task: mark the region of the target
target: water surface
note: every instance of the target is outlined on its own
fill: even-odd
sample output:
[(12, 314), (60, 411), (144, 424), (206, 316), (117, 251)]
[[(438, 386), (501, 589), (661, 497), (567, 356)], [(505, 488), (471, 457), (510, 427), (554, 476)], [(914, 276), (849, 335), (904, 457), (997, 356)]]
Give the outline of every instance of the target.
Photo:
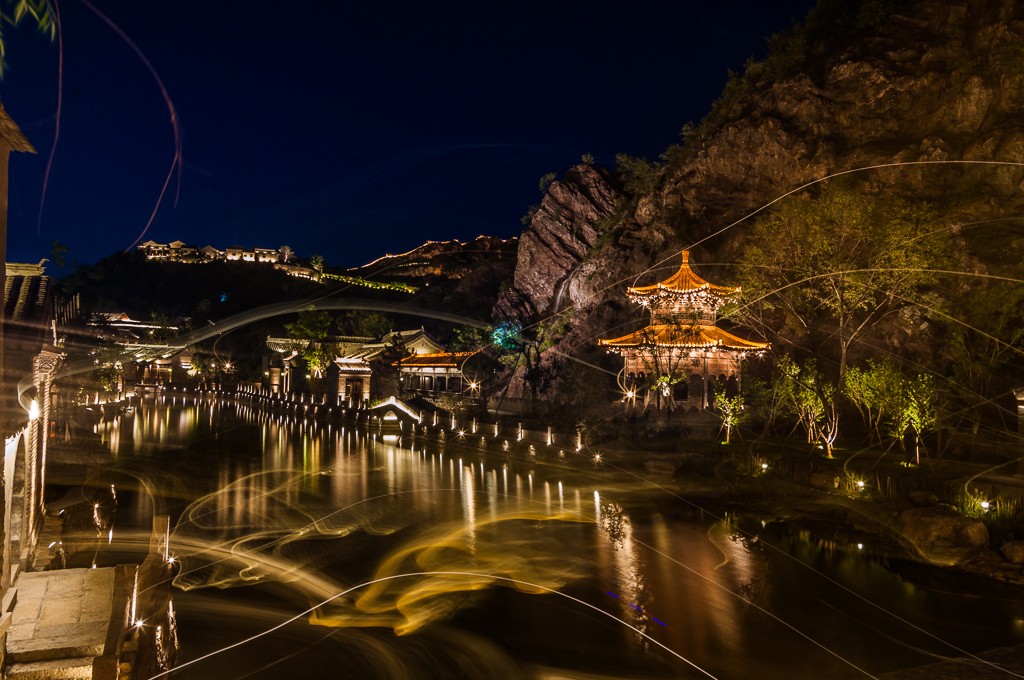
[(907, 582), (869, 545), (780, 530), (756, 517), (720, 517), (622, 472), (567, 463), (537, 463), (485, 452), (477, 440), (382, 442), (341, 423), (284, 420), (229, 401), (182, 399), (143, 402), (134, 414), (99, 424), (112, 463), (104, 474), (120, 488), (116, 534), (147, 526), (153, 511), (172, 515), (171, 548), (180, 564), (174, 596), (182, 648), (176, 678), (513, 678), (517, 677), (630, 678), (857, 678), (1024, 641), (1024, 607), (1019, 599), (944, 592)]

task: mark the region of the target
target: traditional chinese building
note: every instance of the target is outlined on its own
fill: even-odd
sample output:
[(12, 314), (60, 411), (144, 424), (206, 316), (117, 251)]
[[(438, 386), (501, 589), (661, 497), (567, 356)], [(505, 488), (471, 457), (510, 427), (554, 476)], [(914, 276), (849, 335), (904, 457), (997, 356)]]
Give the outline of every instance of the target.
[(477, 391), (475, 382), (467, 381), (462, 370), (467, 360), (478, 352), (474, 351), (461, 351), (459, 352), (438, 352), (413, 354), (398, 361), (402, 390), (417, 394), (433, 395), (440, 393), (449, 393), (460, 394), (469, 389), (471, 393)]
[[(422, 328), (417, 330), (393, 331), (380, 338), (349, 336), (332, 338), (322, 343), (332, 359), (324, 373), (324, 393), (337, 403), (354, 407), (367, 403), (373, 397), (393, 394), (398, 391), (397, 382), (402, 369), (396, 361), (381, 362), (388, 351), (398, 351), (411, 356), (438, 356), (445, 348)], [(303, 369), (301, 354), (311, 341), (307, 339), (268, 337), (267, 346), (278, 355), (271, 361), (267, 373), (269, 389), (275, 393), (287, 393), (300, 390), (307, 385), (301, 378)], [(394, 386), (382, 384), (389, 369), (393, 369), (395, 382)], [(443, 370), (439, 373), (447, 378), (448, 373)]]
[(741, 288), (714, 285), (698, 276), (690, 267), (688, 251), (683, 250), (680, 269), (668, 279), (652, 285), (627, 288), (627, 295), (631, 301), (649, 309), (651, 316), (650, 324), (642, 329), (618, 338), (600, 338), (599, 344), (624, 357), (624, 367), (619, 379), (628, 406), (635, 406), (638, 398), (644, 409), (652, 407), (671, 410), (679, 406), (707, 408), (713, 396), (712, 381), (728, 394), (739, 392), (739, 363), (749, 354), (762, 352), (769, 347), (768, 343), (746, 340), (717, 327), (717, 312), (722, 305), (738, 297)]

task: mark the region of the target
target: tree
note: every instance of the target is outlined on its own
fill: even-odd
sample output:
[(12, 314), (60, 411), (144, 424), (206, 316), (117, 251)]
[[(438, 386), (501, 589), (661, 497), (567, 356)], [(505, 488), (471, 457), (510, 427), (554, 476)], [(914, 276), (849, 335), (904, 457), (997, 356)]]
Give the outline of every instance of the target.
[(57, 240), (51, 240), (51, 248), (50, 257), (56, 268), (61, 269), (65, 266), (66, 262), (65, 256), (69, 251), (67, 246)]
[(879, 360), (867, 360), (867, 367), (851, 366), (844, 375), (843, 393), (859, 412), (868, 430), (881, 442), (883, 434), (883, 426), (891, 420), (900, 408), (900, 393), (904, 378), (898, 363), (892, 359)]
[(453, 351), (474, 351), (479, 350), (487, 345), (488, 332), (480, 328), (468, 326), (459, 326), (454, 331), (450, 345)]
[(901, 447), (905, 436), (909, 431), (914, 437), (914, 456), (916, 464), (920, 464), (920, 455), (923, 433), (933, 430), (937, 420), (937, 404), (936, 393), (932, 376), (925, 374), (920, 374), (912, 378), (904, 378), (899, 386), (898, 398), (898, 407), (892, 420), (892, 435), (900, 441)]
[(652, 401), (659, 407), (666, 407), (670, 413), (675, 407), (675, 385), (685, 381), (696, 370), (700, 360), (691, 358), (688, 352), (673, 352), (658, 344), (682, 345), (698, 335), (695, 321), (689, 325), (674, 326), (664, 331), (661, 338), (656, 338), (658, 331), (651, 327), (647, 327), (640, 331), (642, 341), (636, 349), (638, 362), (648, 380), (648, 385), (637, 385), (641, 389), (645, 388), (643, 395), (644, 409), (648, 408)]
[(964, 287), (953, 298), (961, 302), (948, 319), (949, 334), (940, 343), (948, 371), (957, 389), (952, 393), (957, 401), (955, 411), (967, 419), (972, 433), (977, 434), (983, 419), (995, 396), (1009, 394), (1010, 390), (1021, 383), (1020, 358), (1024, 351), (1024, 286), (1003, 281), (981, 281)]
[(740, 280), (748, 303), (735, 311), (736, 316), (765, 334), (796, 345), (832, 346), (841, 385), (852, 351), (880, 322), (912, 308), (926, 311), (940, 306), (939, 300), (930, 293), (939, 276), (933, 271), (945, 264), (950, 253), (948, 230), (936, 230), (937, 219), (928, 206), (866, 195), (844, 185), (832, 185), (815, 198), (806, 196), (787, 200), (755, 225), (741, 261)]
[(530, 388), (530, 403), (535, 407), (537, 403), (539, 394), (547, 390), (555, 376), (550, 364), (545, 364), (543, 354), (545, 350), (551, 347), (565, 332), (568, 322), (568, 315), (562, 314), (543, 322), (539, 322), (527, 328), (523, 328), (513, 322), (501, 322), (491, 332), (492, 345), (499, 350), (499, 361), (511, 369), (514, 375), (521, 375), (524, 385)]
[(557, 174), (554, 172), (549, 172), (542, 176), (539, 180), (538, 187), (540, 192), (546, 192), (550, 187), (557, 179)]
[(310, 258), (309, 262), (311, 267), (318, 273), (322, 273), (325, 265), (325, 262), (323, 256), (317, 254), (313, 254)]
[[(16, 26), (27, 18), (36, 25), (40, 32), (48, 35), (51, 41), (56, 37), (57, 26), (53, 9), (49, 0), (5, 0), (6, 7), (0, 10), (0, 27), (7, 25)], [(0, 79), (4, 76), (7, 68), (6, 57), (6, 41), (0, 29)]]
[(390, 317), (379, 312), (351, 311), (339, 318), (337, 326), (341, 334), (377, 338), (381, 338), (395, 328), (395, 321)]
[(310, 309), (299, 312), (296, 322), (285, 324), (285, 329), (291, 339), (305, 341), (304, 347), (300, 354), (311, 374), (319, 381), (334, 357), (325, 343), (332, 320), (327, 312)]
[(411, 353), (406, 344), (404, 338), (400, 333), (393, 333), (388, 337), (384, 348), (375, 358), (376, 365), (373, 371), (377, 381), (380, 395), (400, 393), (400, 380), (401, 372), (400, 361)]
[(868, 361), (868, 368), (851, 367), (847, 372), (843, 390), (881, 441), (883, 430), (905, 450), (904, 438), (909, 433), (914, 433), (915, 459), (919, 464), (923, 434), (934, 430), (938, 417), (937, 393), (934, 378), (928, 374), (906, 375), (896, 360), (888, 359), (881, 361)]
[(631, 198), (637, 198), (652, 193), (657, 186), (660, 178), (659, 173), (659, 166), (644, 159), (630, 156), (624, 153), (618, 153), (616, 157), (616, 165), (618, 174), (623, 183), (624, 190)]
[(195, 377), (201, 380), (205, 380), (216, 374), (216, 366), (210, 355), (202, 351), (196, 346), (190, 346), (187, 349), (191, 356), (190, 368), (188, 373), (190, 377)]
[(731, 433), (743, 421), (745, 413), (745, 404), (743, 396), (739, 394), (730, 397), (725, 395), (723, 389), (719, 395), (718, 390), (717, 383), (713, 383), (716, 392), (715, 401), (715, 407), (719, 412), (722, 417), (722, 428), (725, 434), (725, 444), (731, 443)]
[(294, 256), (294, 252), (290, 246), (286, 245), (282, 245), (279, 249), (280, 257), (281, 255), (282, 262), (287, 263), (292, 256)]
[(797, 419), (797, 427), (803, 427), (806, 433), (808, 443), (820, 442), (828, 457), (832, 458), (833, 446), (839, 432), (839, 415), (836, 400), (836, 386), (829, 379), (818, 371), (815, 359), (808, 359), (801, 365), (787, 355), (783, 355), (778, 362), (778, 387), (783, 407)]

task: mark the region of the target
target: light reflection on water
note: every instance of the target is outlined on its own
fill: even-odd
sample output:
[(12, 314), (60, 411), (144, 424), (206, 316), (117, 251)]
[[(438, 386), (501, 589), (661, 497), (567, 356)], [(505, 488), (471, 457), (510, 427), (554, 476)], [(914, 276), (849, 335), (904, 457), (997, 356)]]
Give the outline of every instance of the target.
[(1019, 603), (943, 594), (907, 584), (864, 553), (836, 544), (821, 546), (809, 535), (785, 540), (786, 555), (737, 532), (731, 523), (697, 515), (639, 483), (560, 465), (535, 465), (500, 455), (483, 456), (475, 443), (449, 444), (447, 453), (421, 440), (409, 448), (374, 440), (354, 428), (266, 417), (252, 409), (209, 400), (185, 405), (143, 403), (134, 415), (101, 424), (99, 430), (119, 466), (127, 466), (157, 489), (158, 507), (179, 515), (170, 546), (180, 561), (177, 601), (182, 663), (271, 628), (344, 590), (355, 589), (285, 629), (182, 670), (180, 677), (279, 677), (284, 663), (294, 677), (321, 677), (324, 664), (345, 660), (332, 677), (536, 677), (561, 671), (579, 677), (707, 677), (690, 663), (717, 677), (809, 678), (866, 676), (956, 653), (800, 565), (809, 564), (874, 603), (957, 645), (974, 650), (1021, 641)]

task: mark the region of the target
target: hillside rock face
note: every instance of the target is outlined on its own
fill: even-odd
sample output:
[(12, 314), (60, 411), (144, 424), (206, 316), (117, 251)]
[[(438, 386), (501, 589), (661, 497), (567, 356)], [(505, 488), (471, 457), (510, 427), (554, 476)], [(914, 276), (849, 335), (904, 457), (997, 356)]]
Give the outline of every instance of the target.
[(585, 257), (598, 240), (597, 225), (614, 211), (617, 193), (608, 182), (606, 172), (589, 165), (579, 165), (570, 169), (563, 178), (550, 186), (520, 239), (513, 287), (500, 297), (495, 310), (495, 317), (503, 319), (524, 320), (546, 315), (567, 304), (580, 302), (573, 298), (573, 289), (568, 288), (569, 279), (577, 274)]
[[(566, 341), (578, 348), (639, 314), (623, 303), (625, 286), (653, 282), (678, 266), (678, 250), (692, 246), (698, 273), (702, 262), (730, 264), (741, 250), (751, 214), (788, 193), (828, 176), (843, 176), (867, 191), (932, 202), (949, 226), (1022, 214), (1024, 203), (1024, 99), (1024, 4), (924, 0), (904, 2), (898, 12), (828, 43), (819, 32), (817, 52), (790, 70), (768, 61), (752, 65), (746, 75), (729, 84), (707, 120), (656, 168), (655, 189), (633, 196), (613, 190), (614, 180), (594, 167), (576, 166), (552, 186), (522, 236), (513, 285), (495, 307), (499, 316), (533, 320), (572, 305), (576, 306)], [(1018, 266), (1024, 237), (1015, 227), (992, 224), (975, 229), (977, 239), (967, 238), (965, 257), (985, 260), (985, 269)], [(728, 266), (707, 272), (709, 280), (730, 284)]]
[[(804, 73), (779, 82), (767, 82), (725, 104), (727, 123), (701, 140), (700, 148), (677, 169), (667, 171), (664, 184), (652, 201), (661, 207), (652, 217), (634, 216), (642, 223), (666, 211), (675, 211), (701, 235), (713, 232), (791, 190), (831, 174), (845, 173), (876, 191), (893, 191), (940, 204), (951, 214), (968, 218), (1006, 209), (1000, 203), (1014, 196), (1019, 203), (1024, 172), (1022, 167), (953, 163), (947, 161), (1020, 161), (1024, 131), (1021, 122), (1024, 51), (1024, 21), (985, 16), (976, 3), (917, 2), (875, 27), (870, 35), (823, 62), (815, 79)], [(981, 189), (970, 196), (956, 195), (963, 184)]]

